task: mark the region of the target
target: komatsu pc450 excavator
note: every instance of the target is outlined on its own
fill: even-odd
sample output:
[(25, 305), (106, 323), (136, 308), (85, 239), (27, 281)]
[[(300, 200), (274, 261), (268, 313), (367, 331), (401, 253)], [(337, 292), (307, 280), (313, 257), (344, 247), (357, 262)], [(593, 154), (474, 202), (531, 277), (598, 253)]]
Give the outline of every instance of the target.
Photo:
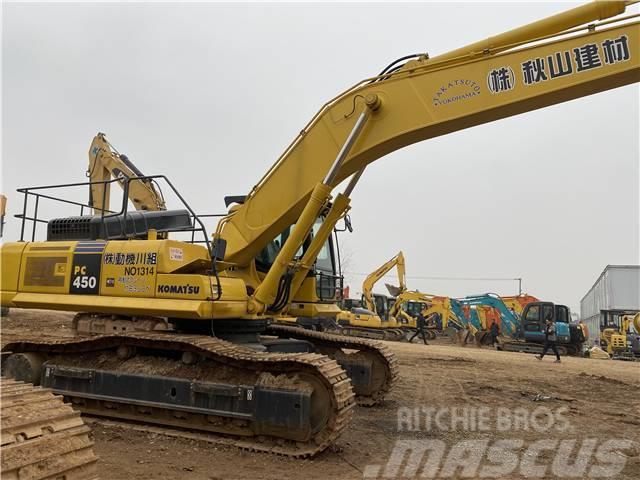
[[(621, 17), (630, 0), (591, 3), (432, 58), (424, 54), (400, 58), (377, 76), (364, 80), (326, 103), (246, 196), (226, 198), (231, 208), (210, 237), (202, 220), (186, 205), (184, 211), (128, 211), (125, 201), (120, 212), (106, 212), (104, 206), (98, 215), (49, 220), (46, 241), (6, 243), (2, 246), (1, 302), (3, 306), (77, 311), (77, 329), (97, 335), (84, 338), (25, 340), (4, 346), (6, 373), (33, 380), (72, 400), (82, 410), (91, 414), (211, 431), (249, 449), (295, 456), (310, 456), (328, 447), (347, 426), (355, 402), (353, 388), (363, 403), (375, 403), (389, 390), (397, 372), (393, 358), (379, 344), (285, 326), (269, 326), (269, 320), (287, 308), (290, 315), (320, 316), (337, 312), (335, 293), (337, 286), (331, 237), (335, 224), (349, 211), (349, 197), (368, 164), (412, 143), (640, 81), (640, 24), (633, 16)], [(204, 245), (166, 238), (170, 232), (202, 232)], [(346, 189), (332, 197), (332, 192), (345, 179)], [(42, 190), (24, 188), (25, 198)], [(124, 179), (125, 194), (132, 180)]]

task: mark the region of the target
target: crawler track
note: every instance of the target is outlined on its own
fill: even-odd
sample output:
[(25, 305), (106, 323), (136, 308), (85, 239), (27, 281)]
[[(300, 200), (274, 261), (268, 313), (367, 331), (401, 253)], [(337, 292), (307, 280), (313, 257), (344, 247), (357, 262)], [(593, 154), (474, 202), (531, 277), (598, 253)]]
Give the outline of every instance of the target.
[[(508, 339), (503, 339), (499, 338), (497, 349), (507, 351), (529, 353), (541, 354), (543, 350), (543, 345), (541, 344), (528, 342), (516, 341)], [(557, 344), (556, 346), (560, 355), (563, 356), (572, 356), (578, 354), (578, 348), (574, 345)]]
[(389, 328), (385, 329), (380, 329), (361, 327), (357, 327), (345, 325), (339, 325), (339, 334), (345, 336), (352, 337), (365, 338), (371, 340), (397, 341), (399, 342), (406, 341), (406, 336), (404, 331), (400, 328), (396, 329)]
[(90, 429), (83, 423), (79, 412), (74, 411), (70, 405), (64, 403), (62, 397), (55, 395), (49, 390), (2, 377), (0, 381), (1, 399), (2, 452), (1, 473), (2, 479), (51, 479), (82, 480), (97, 479), (96, 463), (97, 459), (92, 450), (93, 443), (89, 437)]
[[(228, 415), (215, 410), (180, 409), (166, 404), (112, 396), (95, 395), (58, 388), (53, 390), (67, 397), (82, 411), (87, 414), (210, 432), (224, 438), (225, 445), (231, 442), (238, 447), (252, 451), (266, 452), (295, 457), (309, 457), (322, 451), (334, 442), (350, 421), (355, 398), (349, 379), (338, 363), (325, 355), (314, 353), (262, 353), (212, 337), (167, 333), (134, 332), (129, 334), (53, 340), (38, 342), (17, 342), (6, 345), (2, 351), (39, 353), (48, 359), (43, 368), (47, 369), (49, 364), (61, 365), (70, 377), (84, 375), (81, 370), (89, 368), (100, 374), (102, 367), (122, 375), (137, 374), (155, 362), (159, 366), (155, 376), (195, 384), (199, 384), (193, 379), (201, 379), (209, 375), (222, 375), (228, 368), (227, 379), (233, 383), (235, 389), (250, 388), (269, 378), (270, 386), (296, 392), (311, 385), (320, 400), (315, 403), (315, 418), (320, 418), (314, 426), (311, 436), (303, 440), (286, 438), (286, 429), (273, 431), (257, 428), (250, 421)], [(201, 360), (186, 367), (178, 359), (185, 353)], [(115, 354), (120, 351), (138, 352), (133, 358), (124, 360)], [(165, 365), (175, 365), (167, 378)]]
[(355, 355), (361, 355), (373, 365), (372, 380), (370, 387), (362, 391), (356, 390), (356, 402), (362, 406), (372, 406), (380, 403), (391, 389), (399, 376), (398, 362), (394, 353), (385, 345), (381, 342), (372, 340), (350, 337), (324, 332), (318, 332), (297, 327), (274, 324), (269, 326), (268, 332), (285, 338), (292, 338), (311, 341), (322, 352), (334, 358), (339, 363), (349, 355), (344, 353), (342, 349), (356, 350)]

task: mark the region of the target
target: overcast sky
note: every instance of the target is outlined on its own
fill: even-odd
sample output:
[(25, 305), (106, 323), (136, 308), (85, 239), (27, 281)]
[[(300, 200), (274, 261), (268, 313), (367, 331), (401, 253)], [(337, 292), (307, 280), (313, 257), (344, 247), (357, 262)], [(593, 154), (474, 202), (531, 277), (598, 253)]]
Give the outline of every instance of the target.
[[(576, 3), (446, 3), (414, 4), (229, 4), (156, 5), (74, 4), (62, 5), (4, 4), (2, 26), (2, 189), (8, 196), (11, 217), (23, 204), (14, 190), (20, 186), (84, 181), (89, 143), (99, 130), (146, 174), (167, 174), (199, 213), (224, 212), (223, 196), (246, 194), (323, 103), (359, 80), (376, 74), (389, 63), (404, 54), (428, 51), (432, 56), (564, 10)], [(636, 84), (422, 142), (393, 153), (370, 165), (353, 195), (351, 217), (356, 231), (341, 236), (352, 294), (361, 292), (362, 273), (370, 272), (401, 249), (406, 257), (409, 288), (453, 297), (489, 291), (505, 294), (517, 294), (517, 281), (439, 281), (423, 277), (522, 277), (524, 290), (540, 298), (568, 304), (573, 310), (607, 264), (639, 264), (639, 90)], [(19, 223), (9, 217), (4, 240), (13, 240), (19, 237)], [(383, 281), (376, 290), (385, 292)]]

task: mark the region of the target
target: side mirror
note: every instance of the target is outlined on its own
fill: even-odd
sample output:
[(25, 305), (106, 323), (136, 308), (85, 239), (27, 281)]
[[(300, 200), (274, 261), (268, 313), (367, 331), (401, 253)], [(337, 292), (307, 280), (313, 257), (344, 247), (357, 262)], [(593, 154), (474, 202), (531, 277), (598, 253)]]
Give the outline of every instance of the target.
[(350, 233), (354, 232), (353, 231), (353, 229), (350, 217), (351, 216), (347, 215), (344, 218), (345, 228), (349, 230)]
[(334, 231), (337, 232), (343, 232), (347, 230), (350, 232), (353, 232), (353, 230), (350, 217), (351, 216), (347, 215), (343, 218), (344, 223), (344, 227), (340, 228), (334, 227)]
[(335, 229), (339, 232), (343, 232), (349, 229), (349, 233), (353, 233), (353, 228), (351, 225), (351, 218), (349, 215), (345, 215), (343, 219), (344, 223), (344, 227), (340, 229)]

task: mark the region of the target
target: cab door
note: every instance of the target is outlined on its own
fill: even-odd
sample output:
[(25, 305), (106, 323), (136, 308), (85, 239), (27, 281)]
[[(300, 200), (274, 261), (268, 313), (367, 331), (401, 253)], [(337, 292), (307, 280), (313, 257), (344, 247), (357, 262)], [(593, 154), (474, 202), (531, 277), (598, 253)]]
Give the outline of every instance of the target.
[(536, 302), (527, 304), (523, 312), (522, 319), (524, 337), (525, 341), (533, 342), (537, 343), (544, 342), (545, 338), (545, 319), (555, 319), (555, 311), (554, 304), (550, 302)]
[(373, 294), (374, 298), (375, 308), (376, 306), (376, 312), (383, 322), (388, 321), (388, 314), (389, 308), (387, 298), (386, 296), (378, 294)]
[(555, 314), (557, 343), (572, 343), (571, 337), (571, 333), (570, 322), (571, 318), (569, 309), (564, 305), (555, 305)]

